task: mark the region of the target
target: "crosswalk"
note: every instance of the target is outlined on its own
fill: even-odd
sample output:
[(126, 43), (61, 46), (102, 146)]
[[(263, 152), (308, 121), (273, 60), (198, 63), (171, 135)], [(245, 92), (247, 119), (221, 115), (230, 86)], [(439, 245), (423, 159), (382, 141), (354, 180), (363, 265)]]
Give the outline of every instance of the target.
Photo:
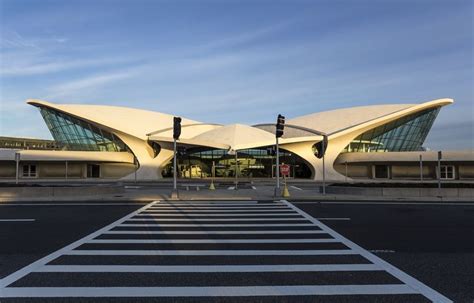
[(247, 201), (155, 201), (95, 232), (39, 260), (0, 280), (0, 297), (15, 298), (46, 298), (61, 297), (65, 298), (154, 297), (181, 299), (198, 298), (243, 298), (251, 301), (269, 297), (274, 301), (290, 302), (292, 298), (299, 303), (303, 297), (315, 302), (319, 298), (330, 298), (332, 302), (350, 302), (362, 297), (365, 302), (451, 302), (449, 299), (345, 238), (316, 219), (286, 201), (265, 202)]

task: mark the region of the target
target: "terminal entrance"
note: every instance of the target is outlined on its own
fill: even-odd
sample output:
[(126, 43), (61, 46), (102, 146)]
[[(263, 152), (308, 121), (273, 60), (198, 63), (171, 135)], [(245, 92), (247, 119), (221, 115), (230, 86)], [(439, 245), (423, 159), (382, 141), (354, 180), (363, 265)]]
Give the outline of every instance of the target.
[[(208, 178), (212, 177), (212, 167), (214, 162), (216, 178), (235, 178), (236, 174), (238, 178), (270, 178), (275, 177), (275, 161), (276, 155), (273, 147), (267, 147), (252, 149), (245, 149), (237, 151), (237, 156), (233, 154), (229, 154), (227, 150), (219, 149), (198, 148), (182, 149), (178, 150), (177, 162), (178, 174), (179, 178)], [(280, 163), (284, 163), (290, 165), (290, 178), (311, 178), (311, 170), (304, 160), (300, 157), (293, 153), (280, 149)], [(173, 177), (172, 159), (165, 168), (162, 173), (163, 177)]]

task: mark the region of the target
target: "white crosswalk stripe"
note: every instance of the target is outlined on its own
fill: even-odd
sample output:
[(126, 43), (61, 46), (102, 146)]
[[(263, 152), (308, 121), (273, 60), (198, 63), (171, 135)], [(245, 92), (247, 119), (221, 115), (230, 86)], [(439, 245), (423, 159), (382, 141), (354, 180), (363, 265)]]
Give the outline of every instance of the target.
[[(376, 296), (393, 296), (418, 295), (434, 302), (453, 302), (444, 296), (345, 238), (319, 221), (286, 201), (260, 203), (256, 201), (187, 201), (165, 202), (155, 201), (103, 228), (37, 261), (0, 280), (0, 297), (37, 298), (65, 297), (74, 298), (129, 297), (236, 297), (257, 296), (261, 297), (298, 296), (355, 296), (359, 295)], [(74, 279), (83, 283), (79, 287), (72, 283)]]

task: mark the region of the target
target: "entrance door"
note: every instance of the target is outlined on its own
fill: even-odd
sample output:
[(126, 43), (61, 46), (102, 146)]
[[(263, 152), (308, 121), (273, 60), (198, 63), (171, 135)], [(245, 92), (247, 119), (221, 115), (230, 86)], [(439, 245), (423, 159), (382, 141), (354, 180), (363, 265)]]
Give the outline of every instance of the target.
[(96, 164), (88, 164), (87, 167), (87, 177), (90, 178), (100, 178), (100, 165)]
[(375, 165), (374, 170), (374, 177), (377, 178), (384, 179), (388, 179), (389, 177), (389, 166), (387, 165)]

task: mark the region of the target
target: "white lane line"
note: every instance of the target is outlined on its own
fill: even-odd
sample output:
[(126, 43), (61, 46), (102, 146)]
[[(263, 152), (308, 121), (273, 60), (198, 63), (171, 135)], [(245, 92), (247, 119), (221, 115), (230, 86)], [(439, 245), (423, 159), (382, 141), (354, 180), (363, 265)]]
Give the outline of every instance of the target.
[(205, 287), (201, 286), (197, 287), (13, 287), (4, 289), (2, 295), (5, 297), (215, 297), (246, 296), (287, 296), (310, 295), (367, 295), (390, 294), (415, 294), (416, 292), (411, 288), (402, 284), (384, 284), (382, 285), (300, 285), (293, 286), (283, 285), (261, 286), (219, 286)]
[(219, 224), (214, 224), (120, 224), (121, 227), (295, 227), (310, 226), (314, 227), (313, 223), (288, 224)]
[(297, 250), (291, 249), (293, 250), (72, 250), (63, 254), (66, 255), (81, 255), (120, 256), (179, 256), (219, 256), (223, 255), (250, 256), (272, 256), (307, 255), (357, 255), (358, 253), (350, 249), (330, 250)]
[(258, 189), (254, 186), (252, 186), (250, 187), (254, 190), (256, 190)]
[(235, 188), (235, 186), (232, 186), (228, 187), (228, 190), (234, 190)]
[(352, 219), (350, 218), (315, 218), (318, 220), (335, 221), (349, 221)]
[(282, 201), (305, 217), (323, 230), (348, 247), (352, 249), (365, 258), (383, 269), (409, 286), (410, 288), (426, 297), (434, 302), (441, 303), (451, 303), (452, 301), (438, 292), (412, 277), (385, 261), (344, 237), (330, 228), (302, 210), (285, 200)]
[(182, 214), (205, 213), (240, 213), (247, 214), (245, 213), (264, 212), (272, 213), (285, 212), (294, 213), (294, 211), (288, 208), (278, 209), (243, 209), (239, 210), (233, 209), (227, 210), (229, 209), (223, 209), (215, 210), (217, 209), (209, 210), (182, 210), (181, 208), (174, 210), (158, 210), (152, 209), (146, 211), (142, 213), (168, 214)]
[(335, 239), (95, 239), (87, 241), (86, 244), (93, 244), (97, 243), (104, 244), (193, 244), (191, 243), (200, 244), (209, 244), (232, 243), (334, 243), (339, 241)]
[(228, 218), (224, 219), (220, 218), (214, 218), (210, 219), (202, 218), (184, 218), (176, 219), (156, 218), (133, 218), (126, 221), (149, 221), (158, 222), (181, 221), (188, 222), (211, 221), (308, 221), (304, 218)]
[(0, 206), (136, 206), (134, 205), (141, 206), (147, 204), (151, 202), (143, 202), (121, 203), (15, 203), (1, 202)]
[(36, 221), (36, 219), (0, 219), (0, 222), (32, 222)]
[(300, 188), (295, 186), (290, 186), (291, 188), (301, 191), (304, 190)]
[(252, 234), (322, 234), (326, 232), (319, 230), (285, 230), (277, 231), (273, 230), (249, 231), (244, 230), (238, 231), (204, 231), (200, 230), (196, 231), (158, 231), (148, 230), (142, 231), (126, 230), (121, 231), (110, 231), (102, 233), (104, 234), (176, 234), (185, 235), (190, 234), (188, 235), (195, 234), (237, 234), (241, 235)]
[(474, 204), (471, 202), (433, 202), (418, 202), (406, 201), (396, 202), (374, 201), (320, 201), (295, 201), (291, 203), (300, 204), (310, 204), (314, 203), (323, 204), (365, 204), (388, 205), (429, 205), (458, 206), (473, 206)]
[(320, 264), (316, 265), (310, 264), (291, 264), (289, 265), (192, 265), (188, 266), (184, 265), (171, 266), (153, 265), (47, 265), (40, 268), (35, 272), (104, 272), (135, 273), (159, 273), (163, 272), (172, 273), (203, 272), (211, 273), (212, 272), (315, 272), (338, 271), (379, 271), (384, 270), (373, 264)]
[[(176, 216), (180, 216), (180, 215), (188, 217), (197, 217), (206, 216), (211, 217), (232, 216), (241, 216), (239, 217), (246, 216), (299, 216), (299, 214), (294, 212), (289, 212), (291, 213), (272, 213), (252, 214), (229, 214), (225, 213), (221, 214), (215, 214), (201, 213), (197, 214), (187, 213), (178, 214), (180, 213), (174, 214), (156, 214), (156, 216), (163, 217)], [(147, 212), (143, 212), (140, 214), (147, 214)]]
[(123, 222), (134, 216), (143, 210), (157, 202), (152, 202), (139, 209), (108, 225), (87, 236), (68, 245), (52, 253), (9, 275), (0, 280), (0, 292), (2, 295), (5, 290), (4, 286), (5, 287), (20, 279), (44, 265), (64, 254), (69, 251), (74, 249), (91, 240), (95, 238), (104, 232), (109, 230), (117, 226)]

